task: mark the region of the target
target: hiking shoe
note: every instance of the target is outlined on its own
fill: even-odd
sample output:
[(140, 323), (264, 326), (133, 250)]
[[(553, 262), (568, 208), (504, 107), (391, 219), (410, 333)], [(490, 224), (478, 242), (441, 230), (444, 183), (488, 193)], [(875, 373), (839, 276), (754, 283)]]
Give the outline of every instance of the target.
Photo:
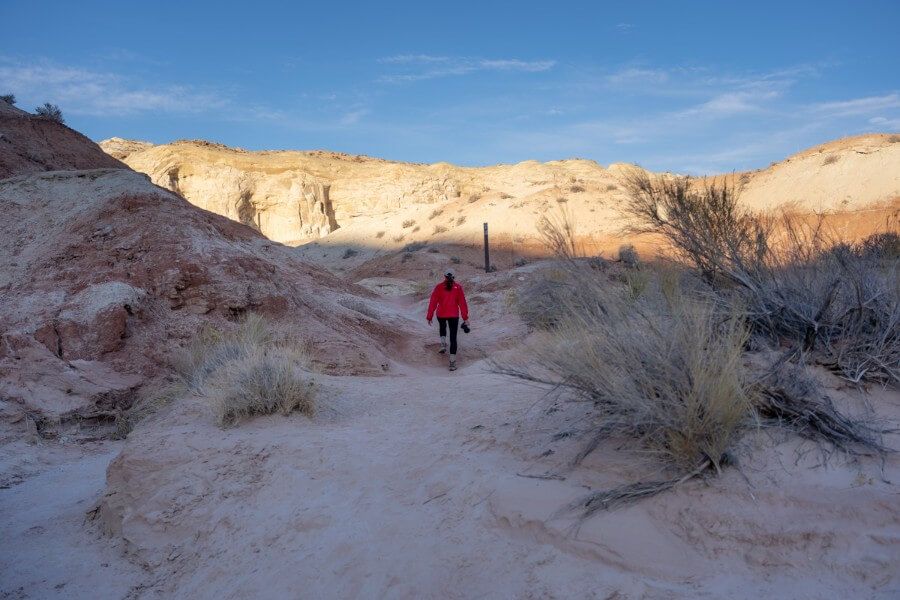
[(450, 362), (449, 366), (449, 370), (452, 371), (458, 370), (455, 362)]
[(445, 354), (447, 350), (447, 348), (445, 347), (441, 347), (439, 351), (439, 354)]

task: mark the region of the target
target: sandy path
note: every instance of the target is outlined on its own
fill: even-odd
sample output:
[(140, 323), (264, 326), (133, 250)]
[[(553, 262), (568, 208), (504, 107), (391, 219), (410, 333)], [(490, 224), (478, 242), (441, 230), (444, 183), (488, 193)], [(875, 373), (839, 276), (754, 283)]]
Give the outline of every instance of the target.
[(4, 464), (8, 467), (11, 453), (39, 455), (43, 464), (32, 466), (38, 473), (25, 479), (22, 483), (0, 490), (0, 598), (121, 598), (126, 596), (133, 583), (144, 577), (141, 568), (123, 559), (122, 544), (99, 533), (87, 526), (87, 513), (95, 507), (105, 488), (106, 467), (122, 448), (122, 442), (104, 442), (81, 447), (70, 443), (58, 448), (37, 448), (23, 444), (3, 447)]
[[(542, 402), (543, 390), (511, 384), (465, 354), (488, 353), (520, 332), (501, 316), (479, 323), (471, 336), (461, 336), (460, 371), (449, 373), (435, 352), (436, 334), (421, 321), (421, 303), (385, 299), (383, 310), (409, 320), (410, 344), (387, 377), (320, 377), (322, 412), (312, 421), (298, 415), (258, 418), (224, 431), (213, 425), (201, 402), (187, 401), (135, 431), (110, 466), (104, 523), (118, 531), (100, 538), (100, 521), (85, 523), (84, 516), (104, 489), (103, 470), (120, 448), (116, 443), (62, 462), (0, 494), (0, 511), (16, 518), (4, 526), (0, 563), (5, 571), (1, 588), (7, 597), (374, 598), (782, 598), (863, 597), (888, 598), (900, 591), (900, 509), (896, 487), (869, 476), (871, 469), (840, 462), (825, 470), (794, 466), (796, 445), (782, 444), (757, 450), (742, 475), (733, 470), (709, 485), (697, 482), (667, 496), (594, 518), (574, 537), (566, 520), (549, 519), (557, 508), (586, 491), (631, 475), (635, 465), (606, 448), (584, 468), (567, 473), (564, 481), (521, 477), (561, 469), (575, 442), (553, 436), (571, 427), (582, 407)], [(886, 465), (887, 479), (900, 480), (896, 458)]]

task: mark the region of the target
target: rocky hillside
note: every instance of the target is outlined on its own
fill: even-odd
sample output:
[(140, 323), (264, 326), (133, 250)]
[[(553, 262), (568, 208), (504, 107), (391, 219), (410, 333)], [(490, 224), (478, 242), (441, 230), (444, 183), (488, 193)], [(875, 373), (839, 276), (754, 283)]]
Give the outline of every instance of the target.
[[(624, 165), (603, 166), (588, 160), (534, 161), (480, 168), (461, 168), (443, 162), (431, 165), (391, 162), (373, 158), (318, 151), (306, 152), (287, 151), (251, 152), (205, 142), (183, 141), (157, 146), (115, 139), (100, 143), (108, 152), (195, 204), (254, 227), (273, 240), (294, 245), (322, 238), (322, 246), (360, 246), (366, 249), (398, 248), (412, 242), (450, 242), (466, 245), (480, 241), (483, 222), (489, 222), (497, 245), (524, 250), (538, 246), (534, 225), (541, 216), (565, 208), (575, 217), (583, 241), (597, 251), (614, 249), (621, 241), (616, 235), (622, 224), (618, 208), (623, 198), (619, 179)], [(735, 174), (747, 206), (759, 211), (789, 206), (803, 212), (821, 211), (844, 212), (890, 208), (900, 193), (900, 145), (896, 136), (870, 135), (840, 140), (813, 148), (759, 171)]]
[(128, 168), (124, 164), (104, 152), (91, 140), (65, 125), (50, 119), (30, 114), (0, 100), (0, 179), (30, 173), (67, 169)]
[[(225, 326), (251, 310), (285, 323), (309, 342), (314, 365), (324, 372), (381, 374), (390, 362), (383, 353), (397, 346), (388, 324), (376, 322), (350, 307), (363, 303), (372, 293), (346, 283), (299, 259), (295, 251), (268, 240), (253, 229), (194, 206), (109, 157), (85, 137), (54, 122), (14, 114), (3, 122), (17, 121), (6, 156), (28, 156), (39, 147), (40, 162), (3, 162), (5, 173), (25, 172), (0, 180), (0, 204), (5, 212), (0, 228), (0, 415), (19, 423), (25, 414), (36, 423), (90, 418), (105, 419), (132, 402), (136, 389), (170, 371), (170, 355), (206, 325)], [(62, 170), (97, 164), (115, 164), (123, 168)]]

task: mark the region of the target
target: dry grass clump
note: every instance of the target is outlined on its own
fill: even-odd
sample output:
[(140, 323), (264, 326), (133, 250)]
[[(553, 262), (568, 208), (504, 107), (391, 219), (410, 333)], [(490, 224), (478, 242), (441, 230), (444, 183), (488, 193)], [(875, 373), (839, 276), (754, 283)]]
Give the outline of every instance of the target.
[(574, 398), (593, 403), (592, 421), (588, 426), (590, 441), (575, 461), (582, 459), (604, 439), (615, 438), (629, 441), (638, 449), (682, 470), (692, 470), (704, 463), (718, 470), (739, 429), (752, 415), (752, 386), (742, 364), (742, 351), (748, 332), (740, 313), (726, 311), (697, 297), (689, 297), (679, 285), (661, 279), (637, 299), (618, 289), (610, 289), (603, 278), (580, 273), (576, 282), (588, 292), (577, 297), (561, 294), (555, 301), (562, 305), (552, 329), (540, 335), (528, 354), (539, 367), (519, 365), (494, 365), (498, 372), (570, 391)]
[(404, 220), (402, 223), (402, 228), (406, 229), (411, 227), (416, 224), (416, 221), (412, 219), (407, 219), (409, 220)]
[(380, 231), (375, 234), (376, 239), (378, 239), (383, 238), (386, 232), (384, 231)]
[(466, 215), (462, 215), (456, 218), (456, 225), (458, 226), (464, 224), (466, 221)]
[(469, 195), (467, 202), (471, 204), (476, 202), (481, 198), (481, 194), (476, 193)]
[(298, 367), (298, 358), (284, 348), (267, 350), (257, 347), (247, 353), (242, 359), (231, 364), (213, 379), (207, 393), (211, 397), (220, 426), (232, 425), (243, 418), (279, 412), (285, 416), (295, 410), (312, 417), (315, 410), (315, 390), (313, 382), (301, 374)]
[(435, 225), (433, 228), (433, 234), (439, 234), (448, 231), (447, 227), (440, 225)]
[(428, 298), (433, 288), (434, 284), (430, 281), (418, 281), (415, 285), (412, 292), (415, 297), (420, 298)]
[(900, 143), (900, 135), (892, 135), (887, 138), (888, 143)]
[(437, 217), (442, 215), (444, 211), (442, 211), (444, 210), (439, 208), (432, 211), (428, 218), (430, 220), (432, 220)]
[(751, 214), (740, 208), (734, 188), (723, 185), (696, 186), (689, 178), (656, 177), (635, 169), (627, 179), (629, 195), (625, 210), (634, 220), (632, 231), (663, 233), (684, 261), (696, 268), (720, 301), (731, 302), (736, 296), (746, 307), (753, 330), (779, 344), (788, 343), (799, 353), (812, 353), (817, 360), (854, 384), (866, 380), (900, 383), (900, 265), (890, 258), (896, 233), (882, 234), (856, 245), (840, 244), (826, 231), (822, 218), (811, 222), (788, 216), (773, 218)]
[(297, 410), (308, 415), (313, 414), (315, 391), (312, 381), (302, 369), (307, 362), (307, 355), (302, 344), (277, 332), (259, 315), (250, 314), (233, 330), (225, 332), (212, 328), (203, 328), (187, 347), (176, 354), (173, 363), (186, 387), (199, 396), (208, 398), (221, 425), (231, 425), (243, 417), (278, 412), (285, 414)]
[(592, 290), (582, 285), (580, 275), (574, 274), (572, 269), (560, 268), (546, 269), (534, 274), (511, 295), (513, 309), (531, 329), (549, 330), (558, 326), (566, 318), (575, 306), (582, 306), (593, 303)]
[(825, 166), (833, 164), (839, 161), (840, 157), (837, 155), (833, 154), (826, 157), (822, 164)]
[(629, 268), (636, 268), (639, 264), (639, 256), (634, 246), (630, 244), (620, 246), (618, 251), (619, 261)]
[(136, 426), (140, 422), (165, 408), (178, 398), (186, 393), (187, 389), (183, 382), (179, 380), (166, 382), (161, 384), (142, 387), (137, 393), (133, 402), (128, 409), (116, 411), (115, 420), (115, 432), (114, 437), (118, 439), (124, 439)]

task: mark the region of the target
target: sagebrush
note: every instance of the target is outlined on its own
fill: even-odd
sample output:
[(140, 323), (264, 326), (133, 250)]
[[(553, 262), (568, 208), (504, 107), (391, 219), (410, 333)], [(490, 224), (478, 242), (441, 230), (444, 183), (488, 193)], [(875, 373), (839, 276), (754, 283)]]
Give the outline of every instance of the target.
[(308, 356), (305, 345), (301, 341), (276, 330), (259, 315), (250, 314), (232, 330), (224, 331), (209, 327), (202, 329), (189, 344), (175, 355), (174, 365), (186, 387), (194, 393), (209, 400), (221, 425), (233, 424), (243, 417), (278, 412), (287, 413), (295, 410), (311, 416), (315, 409), (315, 388), (307, 370)]
[(900, 267), (896, 258), (897, 234), (892, 230), (856, 244), (843, 243), (828, 230), (824, 217), (804, 218), (785, 214), (774, 216), (752, 214), (740, 207), (736, 189), (727, 185), (702, 184), (689, 178), (654, 176), (636, 169), (626, 179), (629, 198), (624, 208), (632, 219), (631, 231), (659, 233), (666, 237), (680, 257), (698, 271), (721, 301), (730, 303), (735, 295), (746, 307), (749, 321), (755, 332), (766, 336), (778, 344), (788, 343), (798, 352), (814, 354), (818, 361), (853, 383), (869, 380), (900, 383)]

